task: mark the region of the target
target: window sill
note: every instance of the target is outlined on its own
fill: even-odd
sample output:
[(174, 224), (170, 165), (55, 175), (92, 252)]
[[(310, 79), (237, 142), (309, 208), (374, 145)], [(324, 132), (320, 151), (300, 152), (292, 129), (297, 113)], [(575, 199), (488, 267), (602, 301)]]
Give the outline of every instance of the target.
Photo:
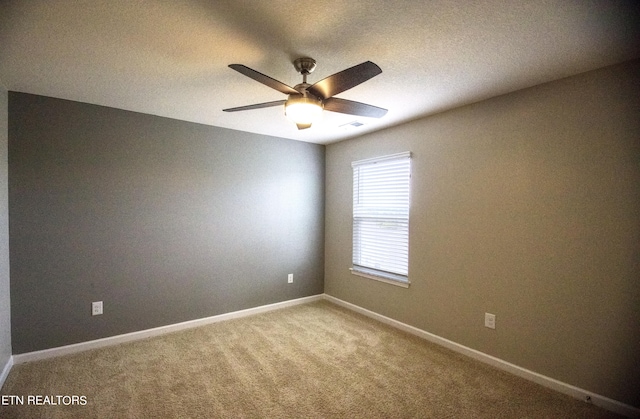
[(354, 275), (386, 283), (392, 285), (398, 286), (404, 288), (409, 288), (410, 283), (408, 280), (406, 281), (395, 280), (372, 274), (363, 272), (354, 268), (350, 268), (351, 274)]

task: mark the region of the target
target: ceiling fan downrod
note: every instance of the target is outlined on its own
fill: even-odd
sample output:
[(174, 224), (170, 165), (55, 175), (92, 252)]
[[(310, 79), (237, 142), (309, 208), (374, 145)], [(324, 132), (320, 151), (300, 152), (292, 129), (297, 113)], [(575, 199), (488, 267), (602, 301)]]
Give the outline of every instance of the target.
[(303, 83), (306, 84), (307, 82), (307, 75), (313, 72), (316, 67), (316, 62), (314, 59), (307, 57), (298, 58), (294, 60), (293, 64), (295, 68), (298, 73), (302, 74), (303, 78)]

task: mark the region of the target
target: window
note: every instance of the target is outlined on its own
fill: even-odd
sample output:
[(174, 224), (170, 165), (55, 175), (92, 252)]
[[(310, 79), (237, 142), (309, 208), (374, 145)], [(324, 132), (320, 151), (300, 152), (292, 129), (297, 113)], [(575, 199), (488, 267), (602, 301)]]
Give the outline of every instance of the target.
[(408, 261), (409, 219), (411, 159), (411, 152), (406, 152), (393, 155), (353, 162), (353, 264), (352, 273), (359, 275), (408, 287)]

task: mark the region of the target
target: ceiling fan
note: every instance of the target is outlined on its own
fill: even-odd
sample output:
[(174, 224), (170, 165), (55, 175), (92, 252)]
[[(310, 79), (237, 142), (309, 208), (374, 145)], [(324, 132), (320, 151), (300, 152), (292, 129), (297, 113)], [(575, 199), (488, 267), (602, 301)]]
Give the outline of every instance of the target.
[(312, 124), (321, 114), (323, 109), (330, 111), (367, 117), (379, 118), (388, 113), (385, 109), (362, 103), (333, 97), (338, 94), (354, 87), (383, 72), (377, 65), (370, 61), (364, 62), (332, 75), (312, 85), (307, 82), (307, 77), (316, 68), (316, 60), (306, 57), (296, 59), (293, 63), (295, 68), (303, 77), (303, 82), (292, 87), (241, 64), (230, 64), (229, 67), (250, 78), (287, 95), (287, 99), (225, 109), (223, 111), (232, 112), (284, 105), (285, 109), (285, 115), (291, 118), (296, 124), (299, 130), (310, 128)]

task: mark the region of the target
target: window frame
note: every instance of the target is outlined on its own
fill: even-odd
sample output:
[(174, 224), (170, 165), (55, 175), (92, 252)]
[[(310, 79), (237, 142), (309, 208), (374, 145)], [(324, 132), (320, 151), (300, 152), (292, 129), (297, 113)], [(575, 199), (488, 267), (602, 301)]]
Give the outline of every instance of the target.
[[(351, 162), (353, 171), (352, 204), (352, 266), (350, 270), (352, 274), (363, 277), (407, 288), (410, 284), (409, 277), (409, 231), (410, 221), (412, 152), (404, 152)], [(380, 222), (380, 216), (367, 216), (362, 214), (370, 211), (362, 208), (378, 208), (373, 213), (388, 213), (389, 206), (381, 205), (377, 207), (373, 207), (360, 204), (362, 186), (360, 176), (360, 168), (372, 167), (376, 164), (406, 159), (408, 174), (405, 184), (401, 186), (406, 189), (406, 195), (396, 201), (392, 201), (391, 207), (398, 208), (399, 215), (393, 215), (387, 216), (389, 220), (406, 224), (405, 241), (402, 246), (406, 247), (405, 254), (399, 258), (406, 260), (405, 273), (381, 269), (362, 263), (362, 251), (357, 252), (357, 248), (362, 249), (363, 239), (358, 235), (356, 223), (362, 223), (368, 219), (372, 222)], [(375, 180), (364, 187), (375, 185)], [(392, 264), (397, 264), (395, 258)]]

